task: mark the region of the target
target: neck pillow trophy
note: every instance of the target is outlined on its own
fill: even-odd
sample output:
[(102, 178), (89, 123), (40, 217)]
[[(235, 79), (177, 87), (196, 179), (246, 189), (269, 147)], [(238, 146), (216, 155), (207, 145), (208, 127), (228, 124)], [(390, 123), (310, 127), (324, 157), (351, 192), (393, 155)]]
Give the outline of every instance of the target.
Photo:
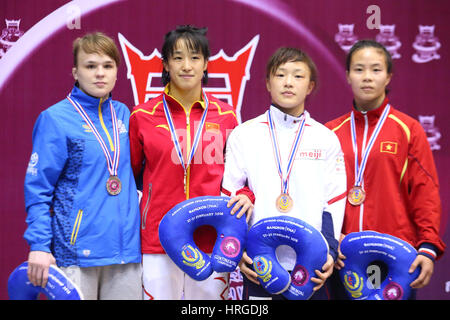
[[(396, 237), (386, 234), (370, 231), (349, 233), (341, 243), (341, 253), (346, 256), (345, 265), (340, 271), (340, 277), (350, 298), (356, 300), (403, 300), (408, 299), (410, 292), (410, 283), (416, 279), (421, 269), (417, 268), (411, 275), (408, 271), (410, 266), (416, 257), (417, 253), (416, 249), (408, 243)], [(387, 274), (382, 280), (379, 263), (387, 269)], [(371, 276), (366, 275), (373, 269)]]
[[(203, 196), (186, 200), (173, 207), (162, 219), (159, 226), (159, 237), (162, 245), (168, 256), (173, 260), (176, 265), (193, 279), (199, 281), (207, 279), (213, 272), (231, 272), (235, 270), (242, 256), (246, 241), (247, 227), (245, 219), (239, 219), (230, 214), (231, 208), (227, 208), (227, 204), (230, 198), (215, 196)], [(203, 225), (211, 225), (216, 229), (217, 237), (211, 257), (200, 249), (195, 243), (193, 237), (194, 230)]]
[(8, 292), (10, 300), (34, 300), (38, 299), (39, 295), (42, 294), (50, 300), (84, 300), (81, 290), (57, 267), (52, 264), (49, 269), (49, 275), (47, 284), (44, 288), (40, 286), (35, 286), (29, 281), (27, 276), (28, 262), (24, 262), (15, 269), (10, 275), (8, 282)]
[[(249, 231), (247, 245), (247, 254), (253, 261), (253, 267), (258, 276), (259, 281), (266, 291), (272, 294), (281, 294), (289, 300), (304, 300), (308, 299), (312, 296), (314, 284), (310, 279), (314, 274), (315, 269), (320, 270), (327, 259), (328, 249), (328, 245), (322, 234), (312, 226), (302, 220), (288, 216), (277, 216), (263, 219), (256, 223)], [(279, 262), (275, 252), (276, 248), (281, 245), (287, 245), (294, 249), (296, 253), (296, 263), (294, 268), (290, 274)]]

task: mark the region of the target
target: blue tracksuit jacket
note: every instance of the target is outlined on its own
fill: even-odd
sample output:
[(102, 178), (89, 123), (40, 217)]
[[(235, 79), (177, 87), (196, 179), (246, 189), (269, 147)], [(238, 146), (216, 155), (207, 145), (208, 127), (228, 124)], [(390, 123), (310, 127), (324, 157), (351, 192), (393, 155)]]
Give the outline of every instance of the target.
[(118, 175), (122, 183), (122, 192), (114, 197), (107, 193), (106, 184), (109, 175), (105, 156), (97, 139), (68, 99), (64, 99), (41, 113), (36, 121), (33, 133), (33, 148), (25, 179), (24, 190), (28, 227), (25, 232), (24, 236), (30, 246), (30, 250), (52, 252), (59, 266), (77, 265), (81, 267), (100, 266), (115, 264), (136, 263), (141, 262), (140, 238), (139, 229), (140, 217), (136, 187), (130, 163), (128, 130), (129, 120), (129, 110), (125, 105), (110, 98), (104, 101), (85, 94), (75, 85), (70, 94), (71, 98), (79, 102), (89, 116), (112, 154), (114, 143), (111, 115), (109, 104), (111, 100), (117, 116), (120, 141), (120, 153)]

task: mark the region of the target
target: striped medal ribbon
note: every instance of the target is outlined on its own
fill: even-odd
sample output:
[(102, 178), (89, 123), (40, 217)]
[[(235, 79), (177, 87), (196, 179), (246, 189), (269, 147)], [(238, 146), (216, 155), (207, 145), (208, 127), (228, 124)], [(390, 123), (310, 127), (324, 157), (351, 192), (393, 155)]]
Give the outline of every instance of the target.
[(106, 183), (106, 187), (108, 194), (112, 195), (116, 195), (120, 193), (122, 187), (120, 179), (118, 177), (118, 169), (120, 154), (120, 143), (119, 136), (118, 123), (116, 113), (111, 101), (110, 101), (109, 105), (111, 113), (113, 131), (114, 141), (113, 147), (114, 149), (114, 153), (112, 157), (111, 154), (106, 144), (90, 118), (84, 109), (79, 102), (73, 99), (69, 94), (67, 98), (77, 111), (89, 127), (99, 143), (102, 149), (104, 154), (107, 161), (107, 167), (110, 175)]
[(352, 144), (355, 160), (355, 181), (354, 185), (350, 190), (347, 198), (350, 203), (355, 206), (359, 206), (364, 202), (366, 195), (365, 191), (362, 186), (363, 175), (365, 170), (369, 154), (372, 148), (377, 137), (381, 131), (381, 129), (389, 113), (390, 109), (389, 103), (384, 110), (379, 120), (378, 121), (366, 147), (363, 146), (361, 164), (359, 164), (358, 159), (358, 154), (357, 139), (355, 126), (354, 111), (351, 112), (351, 130)]
[(289, 178), (294, 162), (295, 155), (298, 149), (304, 130), (306, 119), (306, 114), (304, 113), (301, 118), (296, 135), (294, 139), (288, 159), (288, 163), (286, 168), (286, 172), (283, 174), (281, 161), (281, 156), (277, 138), (275, 124), (272, 118), (270, 107), (267, 114), (268, 119), (269, 127), (270, 134), (276, 162), (279, 175), (281, 179), (281, 194), (277, 197), (276, 202), (276, 208), (281, 212), (285, 213), (291, 210), (293, 204), (293, 200), (290, 196), (288, 191), (289, 187)]
[(187, 175), (187, 171), (190, 165), (196, 151), (198, 147), (200, 139), (205, 122), (209, 106), (209, 101), (203, 89), (202, 92), (205, 103), (205, 108), (202, 115), (200, 124), (195, 134), (193, 144), (189, 154), (185, 163), (182, 152), (181, 147), (176, 131), (172, 116), (166, 100), (165, 93), (163, 95), (163, 105), (165, 114), (174, 145), (176, 153), (183, 168), (184, 172), (184, 184), (185, 192), (186, 194)]

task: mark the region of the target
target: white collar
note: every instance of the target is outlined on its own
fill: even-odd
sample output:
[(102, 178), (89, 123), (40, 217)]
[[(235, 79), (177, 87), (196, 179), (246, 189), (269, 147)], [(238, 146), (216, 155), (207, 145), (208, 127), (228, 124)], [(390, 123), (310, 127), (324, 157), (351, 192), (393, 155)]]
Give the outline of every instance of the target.
[(304, 112), (299, 117), (295, 117), (285, 113), (273, 105), (271, 105), (270, 108), (271, 114), (273, 119), (276, 124), (276, 126), (282, 126), (280, 127), (290, 128), (297, 127), (299, 122), (302, 118), (302, 115), (305, 116), (305, 121), (307, 122), (309, 118), (309, 114), (305, 109)]

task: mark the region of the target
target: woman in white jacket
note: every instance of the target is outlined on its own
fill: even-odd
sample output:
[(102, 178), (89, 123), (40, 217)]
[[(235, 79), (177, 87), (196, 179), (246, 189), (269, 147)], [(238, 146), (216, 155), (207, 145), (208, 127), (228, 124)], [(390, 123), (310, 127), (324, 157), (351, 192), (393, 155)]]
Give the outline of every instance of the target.
[[(316, 277), (311, 280), (316, 283), (314, 298), (326, 298), (324, 290), (320, 290), (323, 294), (317, 293), (332, 272), (337, 253), (338, 242), (344, 215), (346, 184), (345, 168), (340, 144), (335, 134), (324, 126), (313, 119), (305, 109), (305, 99), (313, 91), (317, 81), (317, 69), (307, 54), (295, 48), (280, 48), (272, 56), (267, 66), (266, 85), (271, 97), (271, 105), (265, 113), (238, 126), (231, 134), (227, 143), (225, 169), (222, 186), (224, 193), (232, 194), (246, 185), (254, 192), (256, 198), (250, 225), (264, 218), (280, 215), (290, 215), (307, 222), (322, 232), (329, 245), (329, 253), (327, 261), (321, 270), (316, 270)], [(244, 276), (244, 299), (261, 298), (281, 298), (281, 295), (271, 296), (258, 284), (257, 275), (250, 266), (252, 260), (245, 253), (239, 267)], [(296, 259), (295, 253), (289, 247), (281, 246), (277, 249), (277, 256), (282, 266), (288, 270), (293, 270)]]

